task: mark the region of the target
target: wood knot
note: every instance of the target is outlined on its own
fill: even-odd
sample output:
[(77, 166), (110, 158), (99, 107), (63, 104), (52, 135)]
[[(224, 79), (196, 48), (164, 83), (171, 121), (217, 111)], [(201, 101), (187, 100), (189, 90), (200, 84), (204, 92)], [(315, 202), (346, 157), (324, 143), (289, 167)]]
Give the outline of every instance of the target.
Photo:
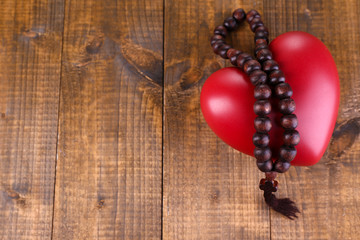
[(92, 36), (88, 37), (90, 38), (86, 47), (86, 52), (90, 54), (94, 54), (98, 53), (102, 45), (104, 40), (104, 36), (101, 34), (96, 36)]
[(97, 202), (97, 206), (96, 206), (99, 210), (103, 208), (105, 203), (105, 200), (104, 199), (101, 199)]

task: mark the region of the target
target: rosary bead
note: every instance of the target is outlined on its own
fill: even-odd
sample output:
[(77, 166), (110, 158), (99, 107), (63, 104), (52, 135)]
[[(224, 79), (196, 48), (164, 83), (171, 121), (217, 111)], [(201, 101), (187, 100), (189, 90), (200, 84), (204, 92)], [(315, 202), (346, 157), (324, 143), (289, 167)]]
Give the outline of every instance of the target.
[(257, 85), (254, 90), (254, 95), (255, 99), (259, 100), (263, 100), (268, 99), (272, 96), (271, 95), (272, 92), (270, 88), (267, 84), (259, 84), (261, 85)]
[(242, 52), (233, 48), (230, 48), (227, 52), (227, 57), (229, 58), (231, 63), (236, 66), (236, 62), (237, 56)]
[(277, 97), (281, 99), (291, 97), (293, 94), (293, 92), (289, 84), (284, 82), (285, 83), (280, 83), (275, 86), (275, 93)]
[(258, 162), (257, 160), (257, 166), (260, 171), (264, 172), (268, 172), (272, 171), (273, 165), (273, 164), (272, 160), (270, 160), (263, 162)]
[(246, 53), (243, 53), (239, 54), (236, 61), (236, 65), (240, 68), (243, 69), (244, 67), (245, 62), (249, 60), (253, 59), (252, 56)]
[(252, 59), (253, 60), (249, 60), (245, 62), (244, 67), (244, 72), (248, 75), (252, 72), (256, 70), (260, 70), (261, 68), (261, 67), (260, 63), (256, 60)]
[(291, 166), (292, 165), (288, 162), (277, 161), (275, 164), (274, 168), (276, 169), (274, 170), (280, 173), (283, 173), (287, 171), (288, 171), (288, 170)]
[(258, 44), (257, 46), (256, 44), (254, 51), (254, 52), (256, 56), (258, 52), (263, 49), (268, 49), (268, 45), (266, 44)]
[(262, 162), (264, 162), (271, 159), (272, 154), (270, 149), (269, 147), (261, 148), (256, 147), (254, 150), (254, 155), (257, 160), (257, 161)]
[(259, 61), (262, 62), (267, 60), (271, 60), (272, 58), (272, 54), (270, 50), (268, 49), (260, 49), (262, 50), (258, 51), (256, 56)]
[(277, 176), (277, 172), (271, 171), (273, 172), (269, 172), (265, 173), (266, 179), (264, 180), (269, 181), (274, 181), (275, 180)]
[(280, 147), (280, 154), (279, 152), (280, 158), (284, 161), (291, 162), (295, 157), (297, 153), (297, 151), (295, 147), (291, 146), (286, 146), (284, 145)]
[(236, 29), (238, 25), (237, 24), (236, 20), (232, 17), (228, 17), (227, 20), (226, 18), (223, 24), (227, 29), (228, 31), (232, 31)]
[(288, 115), (283, 115), (280, 120), (281, 126), (285, 129), (295, 129), (297, 127), (298, 123), (297, 116), (295, 114), (292, 114)]
[(274, 85), (285, 82), (285, 78), (283, 72), (280, 70), (275, 70), (271, 72), (269, 76), (269, 84)]
[(212, 37), (210, 41), (211, 45), (211, 46), (216, 42), (220, 40), (223, 41), (224, 41), (224, 38), (220, 35), (215, 35), (213, 36)]
[(228, 58), (227, 55), (227, 51), (232, 47), (229, 45), (224, 45), (220, 48), (219, 53), (219, 54), (222, 58), (226, 59)]
[(250, 23), (250, 28), (252, 32), (256, 32), (254, 31), (259, 27), (264, 25), (261, 19), (262, 18), (254, 18)]
[(214, 31), (214, 35), (220, 35), (224, 37), (225, 38), (227, 34), (227, 32), (226, 28), (222, 25), (218, 26), (217, 26)]
[(268, 41), (268, 37), (266, 33), (261, 31), (256, 31), (254, 39), (255, 43), (257, 41), (255, 40), (262, 39), (263, 39), (267, 41), (268, 44), (269, 39)]
[(296, 146), (300, 141), (300, 136), (298, 131), (296, 130), (286, 130), (283, 136), (284, 144), (290, 146)]
[(272, 127), (271, 121), (269, 117), (256, 117), (254, 121), (254, 126), (256, 131), (262, 133), (266, 133), (270, 131)]
[(256, 115), (263, 116), (270, 114), (271, 110), (271, 105), (269, 101), (267, 100), (257, 100), (254, 104), (254, 111)]
[(253, 9), (249, 11), (246, 15), (246, 19), (249, 24), (250, 24), (251, 21), (255, 18), (260, 18), (260, 14), (255, 10)]
[(281, 113), (287, 115), (285, 114), (290, 114), (295, 111), (296, 105), (295, 106), (295, 101), (293, 99), (289, 98), (286, 98), (279, 101), (279, 109)]
[(244, 19), (245, 21), (246, 15), (246, 14), (244, 10), (240, 8), (238, 9), (236, 9), (233, 13), (233, 18), (239, 23), (241, 23)]
[(220, 41), (219, 41), (217, 42), (212, 46), (214, 53), (219, 54), (219, 53), (221, 49), (221, 48), (226, 44)]
[(255, 45), (264, 44), (268, 45), (268, 40), (264, 39), (256, 39), (255, 41)]
[(266, 82), (267, 78), (267, 77), (266, 73), (261, 70), (256, 70), (252, 72), (251, 72), (249, 76), (249, 78), (251, 82), (254, 86), (256, 86), (260, 84), (264, 84)]
[(259, 148), (267, 147), (269, 143), (270, 139), (269, 134), (265, 133), (260, 133), (256, 132), (253, 136), (253, 142), (256, 147), (261, 147)]
[(264, 26), (260, 26), (256, 29), (255, 34), (260, 31), (265, 33), (266, 37), (270, 36), (269, 35), (269, 32), (267, 28)]
[(263, 70), (266, 72), (271, 72), (275, 70), (279, 70), (279, 66), (277, 62), (273, 60), (268, 60), (264, 62), (263, 61), (262, 67), (263, 65)]

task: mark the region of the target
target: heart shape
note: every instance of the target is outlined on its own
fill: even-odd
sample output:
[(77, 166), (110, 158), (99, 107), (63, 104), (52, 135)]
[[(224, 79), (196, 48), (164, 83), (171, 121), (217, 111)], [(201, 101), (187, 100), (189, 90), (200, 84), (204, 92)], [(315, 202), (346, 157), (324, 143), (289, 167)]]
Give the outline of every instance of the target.
[[(284, 33), (273, 40), (270, 46), (274, 58), (279, 64), (280, 68), (284, 73), (287, 81), (293, 89), (293, 98), (296, 104), (295, 114), (297, 115), (299, 123), (297, 129), (300, 134), (301, 140), (297, 147), (297, 155), (291, 163), (298, 166), (307, 166), (315, 164), (321, 159), (330, 140), (336, 121), (339, 104), (340, 91), (338, 74), (334, 60), (325, 45), (317, 38), (307, 33), (297, 31)], [(234, 148), (246, 154), (253, 156), (254, 146), (252, 142), (252, 137), (255, 132), (253, 122), (256, 116), (253, 112), (253, 105), (255, 101), (253, 94), (254, 89), (246, 74), (238, 68), (228, 67), (219, 70), (211, 75), (206, 81), (201, 92), (201, 107), (205, 120), (213, 131), (225, 142)], [(270, 133), (270, 145), (275, 159), (281, 145), (283, 130), (279, 123), (281, 115), (277, 109), (277, 100), (272, 100), (272, 112), (269, 116), (272, 120), (273, 127)]]

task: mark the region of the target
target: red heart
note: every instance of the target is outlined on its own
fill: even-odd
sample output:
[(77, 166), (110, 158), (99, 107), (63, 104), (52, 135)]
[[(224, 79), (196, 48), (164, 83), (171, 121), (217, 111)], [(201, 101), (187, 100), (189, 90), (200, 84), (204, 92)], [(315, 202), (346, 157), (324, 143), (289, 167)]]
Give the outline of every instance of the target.
[[(288, 32), (275, 38), (270, 45), (274, 58), (279, 64), (280, 68), (284, 73), (287, 81), (293, 89), (293, 98), (296, 103), (295, 113), (298, 117), (299, 123), (297, 129), (300, 134), (301, 140), (297, 147), (297, 157), (292, 161), (292, 165), (305, 166), (312, 165), (318, 162), (323, 155), (330, 140), (336, 121), (339, 103), (339, 81), (335, 63), (330, 53), (324, 44), (314, 36), (304, 32)], [(201, 108), (206, 121), (210, 127), (221, 139), (234, 148), (246, 154), (253, 156), (254, 146), (252, 142), (252, 137), (255, 132), (253, 124), (255, 117), (253, 110), (254, 99), (253, 92), (254, 88), (245, 74), (237, 68), (231, 67), (219, 70), (211, 75), (204, 84), (201, 94)], [(273, 151), (273, 155), (277, 153), (279, 148), (282, 144), (282, 137), (283, 131), (279, 124), (280, 114), (277, 110), (276, 102), (274, 101), (271, 116), (273, 127), (270, 133), (270, 146)]]

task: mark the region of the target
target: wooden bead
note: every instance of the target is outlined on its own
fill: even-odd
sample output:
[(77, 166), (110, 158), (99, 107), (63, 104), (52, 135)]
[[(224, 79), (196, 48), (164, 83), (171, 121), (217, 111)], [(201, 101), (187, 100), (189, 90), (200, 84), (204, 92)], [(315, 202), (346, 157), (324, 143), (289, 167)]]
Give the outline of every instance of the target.
[(214, 53), (219, 54), (220, 50), (220, 49), (226, 44), (220, 41), (217, 42), (212, 46)]
[(222, 25), (218, 26), (217, 26), (214, 31), (214, 35), (220, 35), (224, 37), (225, 38), (227, 34), (227, 29)]
[(264, 172), (268, 172), (272, 171), (273, 167), (273, 163), (272, 160), (270, 160), (263, 162), (258, 162), (257, 160), (257, 166), (260, 171)]
[(272, 58), (272, 54), (270, 50), (266, 49), (261, 49), (263, 50), (258, 51), (256, 56), (259, 61), (262, 62), (266, 61), (267, 60), (271, 60)]
[(297, 152), (296, 148), (292, 146), (286, 146), (284, 145), (280, 147), (280, 150), (279, 155), (283, 162), (284, 161), (291, 162), (295, 157), (297, 153)]
[(255, 32), (257, 28), (264, 25), (261, 19), (259, 18), (254, 18), (250, 23), (250, 28), (252, 32)]
[(255, 10), (253, 9), (249, 11), (246, 15), (246, 19), (249, 24), (254, 18), (260, 18), (260, 14)]
[(289, 114), (293, 113), (295, 111), (296, 105), (294, 100), (290, 98), (286, 98), (279, 101), (279, 110), (281, 113), (286, 115)]
[(271, 105), (269, 101), (267, 100), (257, 100), (254, 104), (254, 112), (256, 115), (263, 116), (270, 114), (271, 110)]
[(264, 26), (258, 26), (260, 27), (256, 28), (255, 34), (260, 31), (266, 33), (264, 34), (268, 37), (269, 36), (269, 32), (267, 28)]
[(288, 98), (292, 96), (293, 94), (293, 92), (289, 84), (287, 83), (280, 83), (275, 86), (275, 93), (277, 97), (281, 99), (286, 98)]
[(298, 120), (296, 115), (294, 114), (290, 114), (288, 115), (284, 115), (280, 118), (280, 122), (281, 126), (285, 129), (294, 129), (296, 128), (298, 124)]
[(254, 52), (256, 56), (258, 52), (263, 49), (268, 49), (268, 45), (266, 44), (258, 44), (257, 46), (256, 44), (254, 51)]
[(243, 53), (239, 54), (236, 61), (236, 65), (240, 68), (243, 69), (244, 67), (245, 62), (249, 60), (253, 59), (252, 56), (246, 53)]
[(272, 154), (270, 149), (269, 147), (261, 148), (256, 147), (254, 150), (254, 155), (257, 160), (257, 161), (262, 162), (264, 162), (271, 159)]
[(287, 130), (284, 132), (283, 139), (285, 145), (292, 146), (296, 146), (300, 141), (300, 136), (298, 131), (293, 129), (294, 130)]
[(256, 45), (263, 44), (269, 45), (268, 44), (268, 40), (264, 39), (256, 39), (255, 42)]
[(263, 65), (263, 70), (266, 72), (271, 72), (275, 70), (279, 70), (279, 66), (277, 62), (273, 60), (268, 60), (264, 62), (263, 61), (262, 67)]
[(240, 23), (245, 20), (246, 16), (245, 11), (243, 9), (239, 8), (240, 9), (236, 9), (233, 13), (233, 18), (239, 23)]
[(263, 148), (268, 146), (270, 139), (269, 134), (265, 133), (260, 133), (256, 132), (253, 136), (253, 142), (256, 147)]
[(266, 181), (274, 181), (275, 180), (277, 176), (277, 172), (271, 171), (273, 172), (269, 172), (265, 173), (266, 179)]
[(254, 86), (256, 86), (260, 84), (264, 84), (266, 82), (267, 78), (267, 77), (266, 73), (261, 70), (256, 70), (252, 72), (251, 72), (249, 76), (249, 78), (251, 82)]
[(229, 58), (231, 63), (236, 66), (236, 62), (237, 56), (242, 52), (233, 48), (230, 48), (227, 52), (227, 57)]
[(268, 45), (269, 39), (268, 41), (268, 37), (266, 33), (261, 31), (256, 31), (254, 38), (255, 44), (258, 39), (262, 39), (266, 40), (266, 41)]
[(222, 58), (227, 59), (228, 59), (227, 55), (227, 51), (232, 47), (230, 45), (226, 45), (226, 44), (222, 46), (219, 51), (219, 54)]
[(254, 90), (254, 97), (258, 100), (265, 100), (270, 98), (272, 92), (269, 86), (265, 84), (259, 84), (261, 85), (257, 85)]
[(278, 161), (277, 163), (276, 161), (274, 168), (276, 172), (283, 173), (287, 171), (288, 171), (288, 170), (291, 166), (292, 165), (288, 162), (286, 162)]
[(254, 126), (256, 131), (262, 133), (266, 133), (270, 131), (272, 127), (271, 121), (269, 117), (256, 117), (254, 121)]
[(238, 25), (237, 26), (237, 21), (232, 17), (227, 17), (229, 18), (225, 19), (223, 25), (225, 26), (228, 31), (232, 31), (236, 29)]
[(283, 72), (280, 70), (275, 70), (271, 72), (269, 76), (269, 84), (274, 85), (284, 82), (285, 82), (285, 78)]
[(224, 40), (224, 38), (220, 35), (214, 35), (210, 40), (211, 46), (216, 42), (219, 40), (225, 41)]
[(250, 73), (256, 70), (260, 70), (261, 69), (261, 65), (260, 64), (257, 60), (252, 59), (247, 61), (246, 61), (244, 65), (244, 72), (248, 75), (250, 75)]

